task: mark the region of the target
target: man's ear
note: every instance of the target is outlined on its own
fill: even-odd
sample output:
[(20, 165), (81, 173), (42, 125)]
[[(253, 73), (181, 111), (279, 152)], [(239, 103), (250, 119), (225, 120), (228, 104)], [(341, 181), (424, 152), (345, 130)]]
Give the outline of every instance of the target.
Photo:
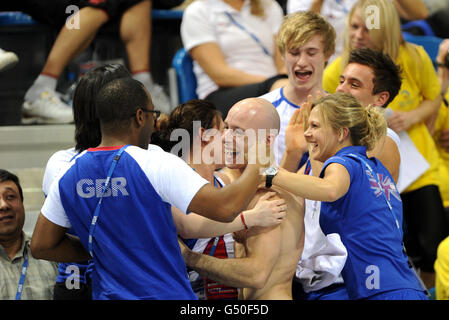
[(142, 127), (144, 125), (145, 121), (145, 115), (143, 111), (139, 108), (136, 112), (136, 115), (134, 117), (134, 121), (137, 123), (138, 127)]
[(374, 105), (377, 106), (381, 107), (385, 105), (385, 104), (388, 100), (390, 96), (389, 92), (388, 91), (384, 91), (375, 95), (375, 101)]

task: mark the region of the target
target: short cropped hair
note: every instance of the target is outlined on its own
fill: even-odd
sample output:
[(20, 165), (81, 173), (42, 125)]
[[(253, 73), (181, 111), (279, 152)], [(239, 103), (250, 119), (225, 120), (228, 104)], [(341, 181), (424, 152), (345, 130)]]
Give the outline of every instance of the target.
[(366, 48), (361, 48), (350, 51), (348, 63), (356, 63), (370, 67), (373, 71), (374, 75), (373, 84), (373, 95), (386, 91), (389, 93), (389, 100), (381, 107), (385, 107), (395, 98), (399, 91), (402, 83), (401, 76), (401, 70), (399, 66), (395, 64), (389, 56), (379, 51)]
[(18, 176), (10, 172), (3, 169), (0, 169), (0, 182), (4, 182), (11, 181), (17, 186), (22, 203), (23, 201), (23, 193)]
[(132, 78), (126, 77), (113, 80), (103, 86), (96, 98), (96, 108), (97, 116), (103, 128), (108, 131), (122, 131), (127, 129), (131, 119), (136, 113), (138, 109), (147, 109), (150, 101), (149, 95), (142, 83)]
[(277, 36), (277, 42), (279, 49), (282, 54), (291, 49), (296, 49), (302, 46), (309, 41), (316, 35), (321, 35), (323, 39), (323, 52), (326, 57), (331, 57), (335, 50), (335, 45), (336, 33), (332, 25), (328, 22), (319, 14), (309, 11), (300, 11), (287, 15), (284, 19)]

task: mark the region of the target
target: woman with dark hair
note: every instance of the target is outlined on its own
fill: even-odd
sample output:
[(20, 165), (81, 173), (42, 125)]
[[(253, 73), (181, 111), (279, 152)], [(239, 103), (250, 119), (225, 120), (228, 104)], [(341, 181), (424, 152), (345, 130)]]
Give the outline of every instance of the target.
[[(107, 64), (93, 69), (81, 78), (74, 93), (73, 108), (75, 127), (75, 147), (65, 150), (58, 151), (51, 156), (47, 164), (43, 180), (43, 191), (46, 197), (51, 185), (58, 175), (62, 168), (69, 164), (74, 157), (79, 153), (91, 147), (96, 147), (101, 142), (101, 136), (99, 120), (96, 116), (95, 101), (96, 95), (105, 84), (115, 79), (126, 77), (131, 77), (130, 73), (123, 65), (115, 64)], [(54, 291), (54, 300), (78, 300), (91, 299), (91, 288), (89, 275), (92, 267), (87, 261), (85, 264), (73, 263), (59, 263), (58, 268), (58, 274)], [(66, 284), (67, 282), (71, 284), (70, 289)]]
[[(186, 161), (190, 167), (216, 187), (221, 188), (230, 182), (229, 178), (218, 170), (224, 167), (224, 156), (221, 136), (224, 129), (224, 123), (220, 112), (212, 103), (202, 100), (190, 100), (174, 109), (161, 127), (159, 134), (161, 145), (167, 151), (175, 153)], [(261, 198), (253, 209), (245, 211), (231, 223), (219, 223), (193, 213), (186, 215), (176, 208), (172, 207), (173, 218), (179, 235), (184, 238), (184, 242), (194, 251), (221, 258), (234, 258), (234, 241), (231, 233), (254, 226), (270, 226), (280, 224), (284, 216), (286, 204), (284, 200), (270, 200), (276, 193), (271, 192)], [(189, 276), (193, 290), (200, 299), (214, 300), (221, 299), (237, 299), (237, 289), (223, 285), (207, 278), (203, 279), (194, 270), (189, 270)]]

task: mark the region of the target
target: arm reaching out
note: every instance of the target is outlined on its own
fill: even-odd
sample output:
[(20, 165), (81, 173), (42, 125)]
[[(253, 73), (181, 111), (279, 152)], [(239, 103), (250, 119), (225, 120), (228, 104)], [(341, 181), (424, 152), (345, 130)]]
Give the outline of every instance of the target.
[(255, 288), (260, 289), (264, 287), (271, 273), (280, 251), (281, 235), (280, 225), (276, 227), (266, 228), (261, 232), (249, 237), (246, 241), (251, 242), (251, 250), (248, 250), (247, 256), (243, 258), (227, 259), (221, 259), (207, 255), (198, 253), (192, 251), (180, 241), (181, 250), (187, 265), (196, 271), (202, 276), (209, 278), (226, 285), (239, 288)]
[[(199, 238), (206, 238), (218, 236), (238, 231), (244, 229), (243, 221), (240, 216), (236, 217), (231, 223), (223, 223), (215, 221), (193, 213), (186, 215), (174, 207), (172, 207), (172, 213), (178, 232), (184, 239)], [(260, 198), (253, 209), (247, 210), (241, 213), (244, 217), (245, 222), (249, 228), (256, 226), (263, 227), (267, 227), (279, 225), (282, 221), (286, 214), (287, 206), (284, 199), (271, 199), (277, 194), (274, 192), (268, 192)]]

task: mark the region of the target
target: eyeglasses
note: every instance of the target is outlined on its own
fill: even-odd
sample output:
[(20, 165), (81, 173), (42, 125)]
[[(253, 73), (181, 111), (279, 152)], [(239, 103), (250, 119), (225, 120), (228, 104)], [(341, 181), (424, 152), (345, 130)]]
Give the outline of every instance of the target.
[[(156, 120), (157, 120), (161, 114), (161, 111), (157, 110), (152, 110), (140, 108), (140, 110), (142, 110), (144, 112), (152, 113), (155, 121)], [(136, 112), (129, 116), (131, 117), (134, 117), (136, 115), (137, 111)]]
[(152, 110), (144, 109), (140, 109), (144, 112), (147, 112), (152, 113), (155, 120), (158, 119), (161, 114), (161, 111), (157, 110)]

